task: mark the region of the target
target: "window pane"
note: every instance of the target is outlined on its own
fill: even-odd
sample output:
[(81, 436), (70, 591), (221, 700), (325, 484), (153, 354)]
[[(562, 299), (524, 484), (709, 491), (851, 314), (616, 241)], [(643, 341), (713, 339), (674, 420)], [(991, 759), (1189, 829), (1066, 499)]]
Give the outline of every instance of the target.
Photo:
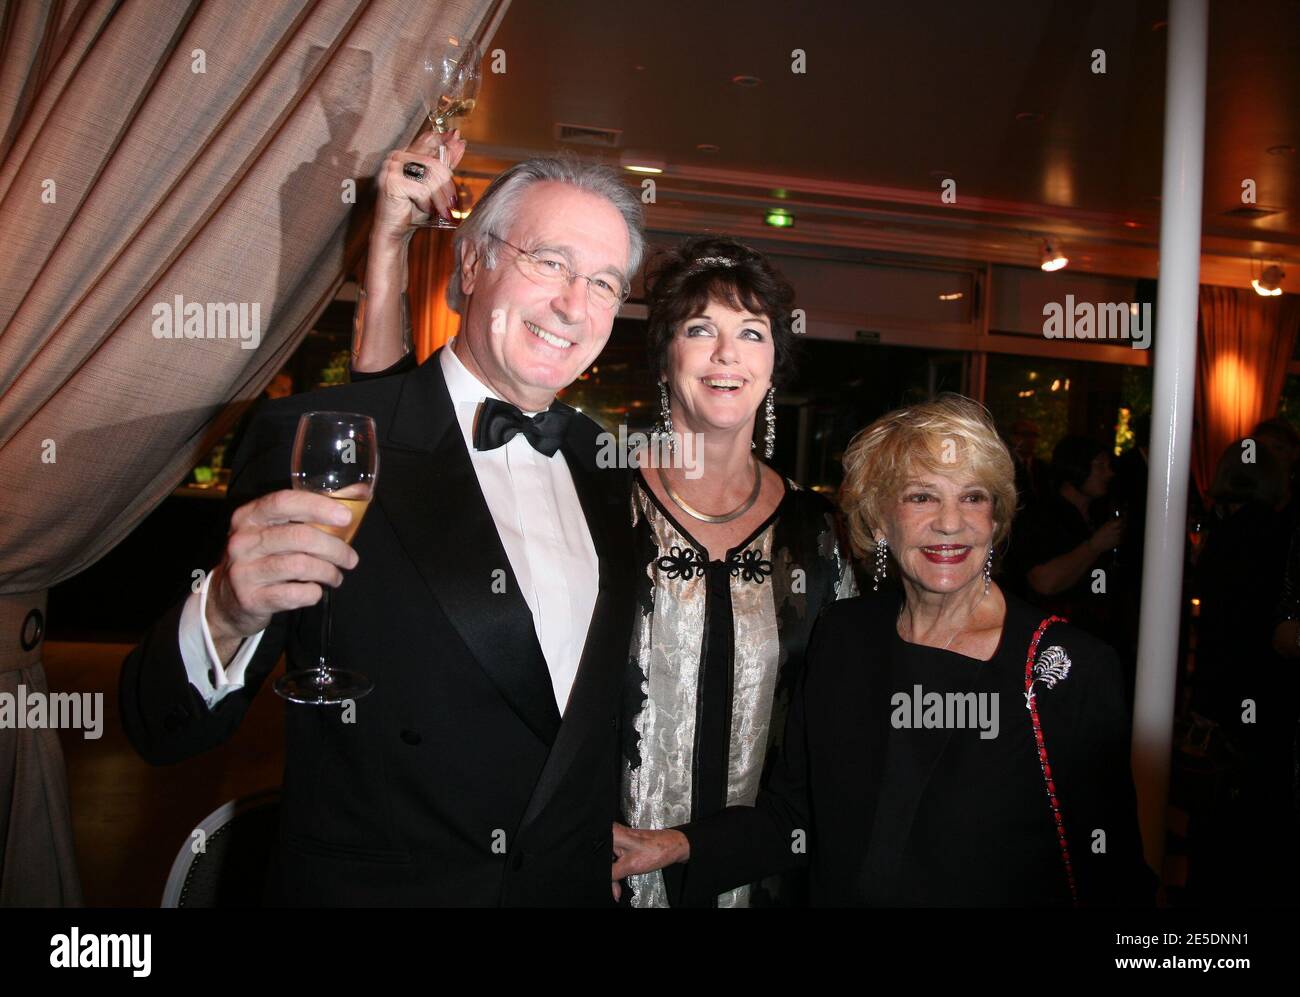
[(1140, 418), (1149, 418), (1151, 407), (1151, 377), (1150, 368), (1081, 361), (994, 354), (988, 356), (986, 402), (999, 428), (1005, 432), (1014, 423), (1022, 420), (1034, 423), (1038, 430), (1037, 456), (1048, 461), (1057, 442), (1068, 434), (1095, 436), (1123, 450), (1134, 445), (1132, 424)]

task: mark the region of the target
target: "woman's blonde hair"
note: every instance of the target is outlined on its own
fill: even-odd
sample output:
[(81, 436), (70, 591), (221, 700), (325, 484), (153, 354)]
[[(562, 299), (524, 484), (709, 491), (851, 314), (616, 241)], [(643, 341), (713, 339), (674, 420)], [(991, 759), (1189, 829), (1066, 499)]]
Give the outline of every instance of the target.
[(889, 508), (895, 503), (908, 481), (919, 471), (949, 475), (966, 470), (992, 497), (995, 551), (1007, 537), (1017, 504), (1014, 465), (1008, 449), (999, 436), (988, 411), (980, 404), (959, 394), (945, 393), (933, 400), (887, 413), (855, 436), (842, 456), (845, 476), (841, 492), (841, 505), (846, 518), (851, 545), (860, 557), (869, 557), (875, 550), (874, 530), (883, 528)]

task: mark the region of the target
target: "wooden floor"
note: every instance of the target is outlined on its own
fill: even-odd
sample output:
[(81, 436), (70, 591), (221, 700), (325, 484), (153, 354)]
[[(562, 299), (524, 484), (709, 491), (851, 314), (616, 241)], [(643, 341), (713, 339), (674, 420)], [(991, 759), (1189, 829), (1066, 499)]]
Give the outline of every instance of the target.
[(224, 802), (281, 783), (283, 751), (283, 702), (265, 684), (236, 735), (218, 750), (173, 766), (155, 767), (144, 762), (131, 748), (122, 729), (117, 692), (121, 662), (130, 649), (129, 645), (49, 642), (43, 649), (49, 687), (60, 692), (103, 692), (103, 736), (97, 740), (84, 739), (81, 731), (60, 731), (68, 771), (72, 817), (84, 896), (87, 906), (158, 906), (172, 861), (198, 822)]

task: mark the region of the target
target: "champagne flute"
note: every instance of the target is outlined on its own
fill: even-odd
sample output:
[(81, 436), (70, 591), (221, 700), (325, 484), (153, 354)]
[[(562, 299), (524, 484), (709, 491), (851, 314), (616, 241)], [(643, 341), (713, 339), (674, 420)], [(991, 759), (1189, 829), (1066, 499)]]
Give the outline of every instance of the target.
[[(448, 36), (422, 58), (419, 69), (420, 87), (429, 122), (440, 135), (451, 130), (455, 119), (467, 117), (474, 109), (481, 81), (481, 52), (472, 39)], [(426, 221), (417, 224), (427, 227), (454, 229), (458, 227), (458, 221), (447, 221), (435, 213)], [(445, 163), (447, 154), (444, 146), (439, 146), (439, 159)]]
[[(291, 460), (292, 488), (329, 495), (349, 509), (352, 521), (343, 526), (311, 524), (350, 543), (360, 525), (373, 494), (379, 463), (375, 423), (371, 417), (347, 412), (314, 411), (305, 413), (299, 418)], [(290, 672), (275, 682), (275, 692), (292, 702), (316, 705), (330, 705), (361, 698), (373, 690), (373, 682), (360, 672), (335, 669), (328, 665), (331, 617), (331, 587), (322, 583), (322, 617), (320, 650), (317, 667)]]

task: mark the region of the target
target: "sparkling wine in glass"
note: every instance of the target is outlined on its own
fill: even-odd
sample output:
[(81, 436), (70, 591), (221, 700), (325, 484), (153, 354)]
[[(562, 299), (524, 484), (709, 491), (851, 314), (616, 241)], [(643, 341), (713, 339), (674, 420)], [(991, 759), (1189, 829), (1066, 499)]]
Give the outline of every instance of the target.
[[(456, 127), (456, 119), (466, 117), (474, 110), (481, 81), (481, 53), (476, 43), (470, 39), (452, 36), (443, 38), (427, 52), (421, 61), (419, 69), (421, 92), (430, 125), (441, 135)], [(426, 222), (417, 223), (427, 227), (455, 229), (459, 222), (446, 220), (434, 213)], [(446, 163), (445, 146), (439, 146), (439, 158)]]
[[(304, 413), (299, 420), (291, 460), (292, 487), (323, 494), (348, 507), (352, 520), (346, 525), (311, 524), (350, 543), (361, 523), (373, 495), (378, 471), (378, 450), (374, 420), (368, 416), (344, 412), (319, 411)], [(275, 692), (293, 702), (314, 705), (330, 705), (360, 698), (373, 690), (373, 682), (361, 672), (331, 668), (328, 662), (331, 620), (331, 587), (322, 584), (322, 623), (318, 666), (288, 673), (275, 682)]]

